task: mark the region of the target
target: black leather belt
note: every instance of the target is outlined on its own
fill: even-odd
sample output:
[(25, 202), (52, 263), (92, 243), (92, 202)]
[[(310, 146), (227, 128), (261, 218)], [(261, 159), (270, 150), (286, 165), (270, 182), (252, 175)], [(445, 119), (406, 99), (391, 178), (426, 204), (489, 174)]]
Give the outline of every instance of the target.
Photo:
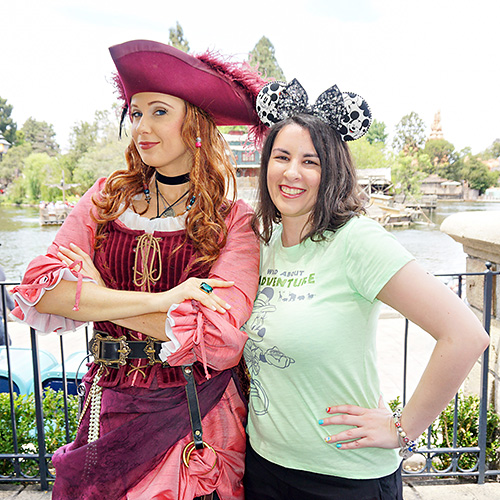
[(144, 341), (135, 341), (127, 340), (126, 336), (117, 337), (113, 337), (104, 332), (94, 330), (94, 335), (89, 344), (89, 349), (94, 358), (94, 362), (100, 364), (110, 367), (118, 368), (126, 364), (128, 360), (137, 359), (149, 359), (148, 365), (153, 365), (159, 363), (169, 366), (167, 362), (162, 362), (159, 356), (162, 344), (161, 342), (149, 337)]

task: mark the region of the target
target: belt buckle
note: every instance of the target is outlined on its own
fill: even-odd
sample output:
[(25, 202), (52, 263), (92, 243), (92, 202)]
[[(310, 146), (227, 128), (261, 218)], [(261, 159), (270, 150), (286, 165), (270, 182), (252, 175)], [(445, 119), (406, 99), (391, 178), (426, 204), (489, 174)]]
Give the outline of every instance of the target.
[[(94, 362), (100, 364), (110, 367), (124, 366), (127, 362), (127, 358), (131, 351), (127, 344), (126, 336), (122, 336), (117, 338), (109, 336), (103, 336), (97, 333), (94, 336), (90, 342), (90, 349), (94, 358)], [(120, 346), (118, 350), (119, 358), (116, 360), (105, 359), (100, 357), (100, 342), (118, 342)]]
[(146, 345), (143, 350), (145, 353), (147, 357), (148, 361), (148, 366), (151, 366), (158, 363), (162, 363), (162, 361), (156, 358), (155, 342), (152, 337), (148, 336), (146, 340)]

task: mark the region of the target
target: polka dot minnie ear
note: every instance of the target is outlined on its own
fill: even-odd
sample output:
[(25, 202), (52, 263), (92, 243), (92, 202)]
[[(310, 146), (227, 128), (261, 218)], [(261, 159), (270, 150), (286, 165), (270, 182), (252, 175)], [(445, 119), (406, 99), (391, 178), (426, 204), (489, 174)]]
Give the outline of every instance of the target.
[(275, 81), (266, 84), (260, 91), (256, 99), (256, 110), (260, 119), (266, 126), (270, 127), (283, 119), (278, 111), (278, 104), (280, 95), (287, 85), (285, 82)]
[(340, 119), (337, 128), (344, 141), (350, 141), (358, 139), (364, 135), (368, 130), (372, 121), (372, 114), (367, 102), (360, 96), (352, 92), (342, 92), (343, 101), (346, 112)]

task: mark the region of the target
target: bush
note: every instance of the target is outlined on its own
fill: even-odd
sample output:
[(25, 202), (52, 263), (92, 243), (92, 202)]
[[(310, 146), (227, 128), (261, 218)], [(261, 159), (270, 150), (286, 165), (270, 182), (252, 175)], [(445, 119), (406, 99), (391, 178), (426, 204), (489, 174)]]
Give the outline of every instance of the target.
[[(66, 443), (66, 435), (64, 405), (64, 395), (62, 391), (55, 391), (48, 388), (44, 393), (43, 405), (46, 453), (52, 453), (58, 448)], [(28, 395), (14, 395), (14, 408), (18, 447), (18, 453), (38, 453), (38, 445), (35, 412), (34, 394)], [(11, 417), (10, 397), (8, 393), (0, 393), (0, 454), (14, 454), (14, 448)], [(78, 396), (68, 395), (68, 412), (70, 441), (75, 438), (77, 428)], [(21, 459), (20, 467), (23, 474), (29, 476), (39, 476), (39, 470), (38, 461)], [(13, 460), (3, 459), (0, 463), (0, 475), (9, 476), (14, 475), (14, 467)]]
[[(461, 392), (457, 399), (457, 447), (469, 447), (478, 446), (480, 399), (475, 395), (464, 396)], [(431, 427), (430, 442), (432, 447), (440, 448), (447, 447), (453, 447), (453, 427), (455, 403), (453, 400), (440, 414)], [(487, 411), (486, 452), (486, 466), (490, 469), (496, 469), (498, 465), (500, 443), (499, 416), (494, 410), (492, 405)], [(476, 453), (465, 453), (460, 455), (458, 466), (463, 469), (472, 469), (476, 464), (479, 457)], [(435, 465), (437, 470), (446, 469), (451, 463), (451, 456), (444, 454), (439, 456), (440, 460)], [(427, 440), (422, 438), (418, 446), (427, 446)]]
[[(466, 396), (460, 392), (457, 399), (457, 447), (471, 447), (478, 446), (480, 399), (475, 395)], [(430, 448), (453, 448), (453, 428), (455, 404), (454, 399), (441, 413), (431, 426), (430, 431)], [(494, 410), (492, 405), (487, 411), (486, 460), (487, 469), (498, 469), (500, 445), (500, 417)], [(459, 456), (458, 466), (463, 469), (471, 469), (475, 467), (478, 459), (477, 453), (464, 453)], [(433, 466), (438, 470), (445, 470), (450, 466), (452, 458), (449, 454), (439, 454), (433, 461)], [(424, 434), (417, 442), (419, 448), (429, 448), (428, 435)], [(394, 411), (401, 403), (399, 397), (389, 402), (390, 408)]]

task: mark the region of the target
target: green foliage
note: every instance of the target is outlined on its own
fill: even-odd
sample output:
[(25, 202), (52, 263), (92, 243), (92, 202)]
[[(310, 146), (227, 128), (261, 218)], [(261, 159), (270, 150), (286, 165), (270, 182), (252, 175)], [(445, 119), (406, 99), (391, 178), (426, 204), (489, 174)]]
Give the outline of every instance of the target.
[(176, 22), (176, 26), (174, 29), (173, 27), (169, 28), (169, 38), (170, 44), (174, 47), (187, 53), (190, 49), (188, 41), (184, 37), (183, 29), (178, 21)]
[(423, 150), (424, 153), (427, 154), (430, 160), (429, 168), (426, 172), (429, 174), (436, 174), (445, 178), (449, 178), (450, 173), (453, 169), (452, 165), (458, 160), (458, 154), (455, 150), (453, 144), (443, 139), (433, 139), (427, 141)]
[(126, 146), (123, 142), (115, 141), (98, 147), (94, 147), (79, 160), (73, 175), (73, 182), (78, 183), (80, 192), (84, 192), (90, 188), (99, 177), (107, 176), (116, 169), (126, 168), (124, 152)]
[(252, 67), (256, 67), (261, 72), (265, 78), (273, 78), (277, 80), (286, 81), (284, 74), (276, 59), (274, 46), (267, 37), (263, 36), (257, 43), (250, 53), (249, 56), (249, 63)]
[(17, 177), (13, 182), (8, 185), (6, 192), (6, 200), (10, 203), (20, 205), (27, 202), (27, 187), (26, 183), (22, 177)]
[[(45, 441), (47, 453), (52, 453), (66, 442), (65, 419), (63, 392), (48, 389), (44, 392), (43, 405)], [(20, 453), (37, 453), (38, 447), (35, 412), (34, 395), (15, 395), (13, 400), (14, 406), (15, 422), (19, 448)], [(11, 416), (10, 397), (8, 393), (0, 393), (0, 453), (14, 453)], [(75, 438), (77, 427), (78, 397), (69, 395), (68, 400), (68, 413), (70, 441)], [(23, 473), (30, 475), (38, 475), (38, 461), (21, 461), (21, 469)], [(11, 475), (14, 471), (12, 462), (8, 460), (0, 460), (0, 475)]]
[(31, 143), (34, 153), (46, 153), (50, 156), (54, 156), (58, 154), (59, 150), (59, 146), (55, 139), (56, 134), (53, 129), (53, 125), (44, 121), (40, 122), (31, 117), (27, 119), (22, 128), (24, 135), (25, 141)]
[(355, 162), (357, 168), (362, 169), (371, 168), (369, 169), (378, 168), (390, 168), (392, 162), (386, 155), (384, 149), (384, 144), (381, 142), (370, 143), (366, 137), (363, 137), (355, 141), (349, 142), (349, 147)]
[(52, 185), (59, 184), (61, 176), (61, 171), (57, 157), (51, 157), (45, 153), (33, 153), (25, 160), (24, 175), (24, 181), (26, 182), (28, 199), (31, 202), (37, 202), (40, 200), (52, 201), (58, 198), (59, 190)]
[(428, 166), (429, 160), (427, 155), (420, 155), (416, 157), (408, 156), (404, 152), (400, 152), (400, 154), (396, 157), (392, 166), (392, 176), (395, 187), (397, 193), (401, 193), (414, 195), (418, 195), (420, 192), (421, 181), (428, 175), (422, 171), (422, 167)]
[(489, 148), (482, 153), (481, 152), (481, 157), (486, 160), (489, 159), (496, 158), (500, 158), (500, 139), (496, 139)]
[(496, 185), (500, 174), (499, 172), (490, 171), (488, 167), (475, 155), (464, 160), (461, 170), (461, 177), (468, 182), (471, 188), (479, 190), (479, 194), (483, 194), (489, 187)]
[(5, 155), (0, 163), (0, 185), (4, 185), (8, 184), (21, 175), (24, 169), (24, 163), (26, 159), (32, 152), (32, 147), (30, 143), (25, 142), (18, 145), (11, 147)]
[[(478, 396), (459, 394), (457, 408), (457, 446), (462, 447), (478, 446), (480, 401)], [(453, 447), (454, 400), (442, 412), (431, 426), (430, 441), (432, 447), (440, 448)], [(491, 468), (498, 468), (500, 442), (500, 418), (491, 406), (487, 411), (486, 454), (487, 464)], [(470, 469), (476, 465), (476, 454), (465, 454), (460, 455), (458, 464), (461, 468)], [(448, 454), (439, 455), (440, 459), (435, 465), (438, 470), (443, 470), (451, 464), (451, 458)], [(419, 443), (419, 447), (427, 447), (427, 437), (422, 437)]]
[(7, 104), (7, 99), (0, 98), (0, 132), (8, 142), (12, 145), (14, 145), (16, 141), (16, 136), (17, 124), (12, 120), (11, 114), (13, 109), (12, 105)]
[(374, 119), (368, 131), (365, 136), (367, 141), (371, 144), (381, 143), (385, 145), (385, 142), (389, 134), (386, 131), (386, 127), (385, 123), (377, 121), (378, 120)]
[(98, 124), (96, 119), (92, 124), (85, 122), (77, 122), (71, 129), (69, 140), (70, 146), (70, 150), (74, 159), (75, 163), (96, 144), (98, 132)]
[(412, 112), (408, 115), (405, 115), (396, 126), (394, 139), (393, 140), (393, 147), (397, 153), (402, 152), (408, 155), (415, 155), (421, 147), (425, 144), (425, 125), (423, 121), (416, 112)]

